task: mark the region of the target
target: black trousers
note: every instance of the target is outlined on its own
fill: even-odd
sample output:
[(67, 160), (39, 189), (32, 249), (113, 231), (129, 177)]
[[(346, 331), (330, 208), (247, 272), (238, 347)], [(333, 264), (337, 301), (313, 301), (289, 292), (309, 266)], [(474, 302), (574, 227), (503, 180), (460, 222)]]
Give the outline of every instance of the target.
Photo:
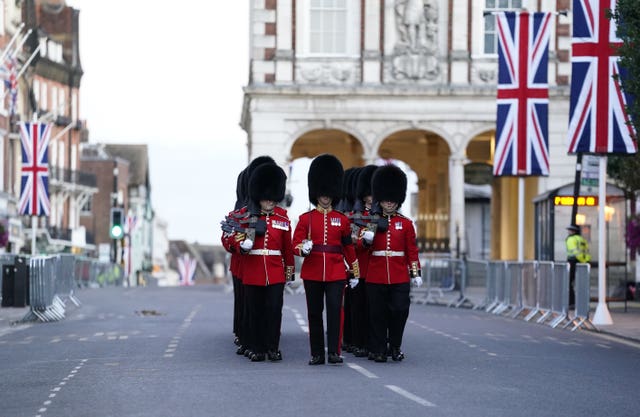
[(352, 290), (347, 284), (345, 287), (343, 305), (343, 322), (342, 343), (342, 347), (346, 347), (353, 344), (352, 335), (352, 324), (351, 320), (352, 302)]
[(408, 318), (410, 302), (409, 292), (410, 288), (410, 283), (394, 284), (373, 284), (367, 283), (366, 287), (369, 307), (369, 329), (370, 351), (376, 354), (385, 354), (387, 350), (387, 342), (391, 348), (400, 348), (401, 346), (405, 325)]
[(327, 349), (329, 353), (333, 353), (340, 354), (341, 350), (340, 342), (341, 338), (343, 314), (342, 307), (346, 280), (328, 282), (304, 280), (304, 284), (307, 306), (309, 328), (310, 348), (312, 356), (319, 356), (324, 355), (324, 337), (323, 310), (326, 302), (327, 330)]
[(279, 350), (279, 345), (282, 317), (284, 283), (265, 286), (245, 285), (245, 290), (248, 317), (247, 318), (247, 326), (249, 345), (252, 351), (256, 353), (265, 353), (268, 351), (275, 351)]
[(242, 301), (243, 297), (242, 290), (242, 281), (237, 278), (236, 276), (232, 276), (233, 290), (234, 297), (233, 320), (233, 332), (236, 337), (240, 338), (240, 326), (242, 314)]
[(364, 279), (360, 279), (358, 285), (354, 288), (350, 290), (351, 296), (351, 340), (353, 345), (358, 348), (368, 348), (368, 339), (369, 315), (367, 303), (366, 284)]

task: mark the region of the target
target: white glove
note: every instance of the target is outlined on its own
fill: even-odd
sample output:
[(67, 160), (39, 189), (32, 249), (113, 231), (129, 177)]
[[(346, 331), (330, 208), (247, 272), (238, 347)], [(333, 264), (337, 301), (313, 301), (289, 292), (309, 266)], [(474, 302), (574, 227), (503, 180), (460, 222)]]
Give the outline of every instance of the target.
[(423, 283), (422, 277), (418, 276), (411, 279), (412, 284), (416, 287), (421, 287)]
[(244, 239), (240, 244), (241, 249), (245, 251), (250, 251), (253, 247), (253, 241), (250, 239)]
[(371, 244), (373, 240), (374, 236), (374, 232), (370, 230), (367, 230), (363, 232), (362, 236), (363, 240), (368, 244)]
[(302, 248), (302, 252), (305, 256), (310, 254), (308, 253), (310, 253), (313, 246), (313, 242), (310, 240), (305, 240), (303, 243)]
[(355, 288), (358, 284), (359, 283), (359, 279), (355, 278), (351, 278), (350, 280), (349, 278), (349, 285), (351, 289)]

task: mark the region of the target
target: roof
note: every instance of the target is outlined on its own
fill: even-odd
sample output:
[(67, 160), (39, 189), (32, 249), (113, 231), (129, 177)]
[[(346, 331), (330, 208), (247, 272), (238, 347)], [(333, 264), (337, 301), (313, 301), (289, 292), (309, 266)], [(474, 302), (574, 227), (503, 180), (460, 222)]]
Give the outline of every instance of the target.
[(107, 144), (104, 148), (107, 153), (113, 157), (118, 157), (130, 161), (129, 172), (129, 185), (144, 185), (149, 186), (150, 182), (149, 175), (149, 169), (148, 146), (145, 144), (138, 145), (126, 144)]

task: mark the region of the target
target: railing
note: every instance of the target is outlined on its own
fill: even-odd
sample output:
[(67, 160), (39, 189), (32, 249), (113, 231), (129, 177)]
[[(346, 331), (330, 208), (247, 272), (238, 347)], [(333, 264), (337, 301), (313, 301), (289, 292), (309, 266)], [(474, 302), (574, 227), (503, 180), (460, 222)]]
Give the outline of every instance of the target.
[(97, 187), (97, 179), (96, 175), (89, 173), (75, 170), (71, 170), (54, 166), (50, 166), (49, 171), (49, 178), (52, 180), (57, 180), (63, 182), (86, 186), (91, 187)]
[(468, 306), (475, 309), (482, 309), (490, 313), (542, 323), (555, 327), (567, 327), (573, 325), (572, 331), (582, 327), (594, 327), (589, 319), (590, 307), (590, 266), (586, 264), (577, 264), (575, 284), (575, 309), (572, 313), (569, 308), (569, 265), (565, 262), (535, 261), (518, 262), (467, 260), (444, 258), (421, 258), (424, 285), (419, 288), (411, 287), (411, 299), (415, 304), (424, 303), (443, 304), (453, 307)]
[[(29, 267), (28, 278), (28, 295), (30, 310), (21, 321), (56, 321), (65, 318), (65, 306), (70, 301), (79, 306), (80, 302), (75, 295), (75, 291), (80, 288), (91, 287), (119, 286), (123, 285), (124, 272), (119, 264), (97, 262), (97, 260), (68, 254), (58, 254), (49, 256), (37, 256), (29, 258), (21, 257), (21, 262), (27, 262)], [(16, 261), (16, 257), (12, 255), (0, 255), (0, 262), (5, 266)]]

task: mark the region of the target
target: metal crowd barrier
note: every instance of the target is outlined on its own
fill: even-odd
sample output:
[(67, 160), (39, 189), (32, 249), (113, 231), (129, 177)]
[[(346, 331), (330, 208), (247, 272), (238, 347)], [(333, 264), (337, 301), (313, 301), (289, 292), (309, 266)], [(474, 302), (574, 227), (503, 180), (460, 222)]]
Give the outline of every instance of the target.
[[(122, 266), (115, 264), (105, 264), (93, 259), (79, 257), (69, 254), (58, 254), (49, 256), (38, 256), (29, 258), (29, 300), (30, 310), (21, 321), (41, 321), (45, 322), (62, 320), (65, 316), (66, 302), (70, 301), (77, 306), (81, 304), (75, 295), (76, 289), (84, 287), (101, 287), (111, 285), (122, 285), (124, 276)], [(0, 262), (6, 262), (6, 257), (0, 257)]]
[(451, 307), (460, 307), (466, 304), (475, 309), (482, 309), (493, 314), (507, 316), (545, 324), (552, 327), (573, 325), (572, 331), (582, 327), (594, 327), (589, 319), (590, 305), (590, 273), (588, 264), (578, 264), (575, 287), (576, 297), (575, 314), (570, 316), (569, 305), (569, 264), (565, 262), (537, 261), (514, 262), (510, 261), (485, 261), (437, 258), (423, 260), (423, 277), (426, 277), (424, 288), (411, 288), (412, 302), (439, 304), (447, 293), (450, 299), (447, 305)]

